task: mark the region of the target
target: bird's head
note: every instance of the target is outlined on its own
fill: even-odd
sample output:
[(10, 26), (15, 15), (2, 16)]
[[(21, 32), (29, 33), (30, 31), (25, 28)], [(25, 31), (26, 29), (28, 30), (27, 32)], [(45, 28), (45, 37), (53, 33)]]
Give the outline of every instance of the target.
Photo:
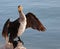
[(21, 12), (23, 9), (22, 5), (19, 5), (18, 7), (18, 11)]

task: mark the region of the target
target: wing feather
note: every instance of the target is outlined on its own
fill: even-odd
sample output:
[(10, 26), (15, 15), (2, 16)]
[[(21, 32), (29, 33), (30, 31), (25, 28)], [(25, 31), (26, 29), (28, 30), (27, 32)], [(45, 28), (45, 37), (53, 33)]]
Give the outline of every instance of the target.
[(10, 19), (8, 19), (5, 23), (3, 27), (2, 34), (2, 36), (6, 38), (8, 35), (8, 30)]
[[(4, 38), (8, 37), (9, 32), (11, 37), (12, 36), (14, 39), (17, 35), (18, 30), (20, 23), (19, 22), (19, 18), (14, 21), (12, 23), (9, 18), (5, 23), (3, 27), (2, 34), (2, 35)], [(16, 26), (16, 27), (15, 28), (15, 26)]]
[(34, 14), (29, 12), (29, 13), (26, 14), (27, 21), (27, 25), (26, 28), (32, 27), (30, 28), (35, 29), (39, 31), (45, 31), (45, 29), (46, 29), (43, 25)]

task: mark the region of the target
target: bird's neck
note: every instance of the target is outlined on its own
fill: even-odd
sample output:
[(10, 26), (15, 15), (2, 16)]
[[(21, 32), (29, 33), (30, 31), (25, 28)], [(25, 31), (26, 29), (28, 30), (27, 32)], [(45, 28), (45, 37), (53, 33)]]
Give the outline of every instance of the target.
[(25, 13), (24, 15), (23, 11), (19, 11), (19, 16), (20, 20), (26, 20)]

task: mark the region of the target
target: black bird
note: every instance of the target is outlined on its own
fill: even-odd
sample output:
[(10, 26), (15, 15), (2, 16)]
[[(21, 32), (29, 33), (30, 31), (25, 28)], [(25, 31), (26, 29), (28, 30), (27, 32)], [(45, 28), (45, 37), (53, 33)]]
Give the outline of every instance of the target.
[[(4, 25), (2, 32), (2, 35), (6, 40), (8, 43), (8, 34), (9, 36), (9, 42), (13, 42), (13, 38), (14, 40), (17, 36), (19, 38), (20, 35), (21, 37), (22, 33), (26, 30), (24, 29), (30, 28), (35, 29), (39, 31), (45, 31), (46, 29), (43, 25), (34, 14), (30, 12), (25, 15), (22, 10), (24, 8), (22, 6), (18, 6), (19, 18), (12, 22), (11, 22), (9, 18)], [(21, 40), (20, 38), (20, 42), (24, 43), (21, 41)]]

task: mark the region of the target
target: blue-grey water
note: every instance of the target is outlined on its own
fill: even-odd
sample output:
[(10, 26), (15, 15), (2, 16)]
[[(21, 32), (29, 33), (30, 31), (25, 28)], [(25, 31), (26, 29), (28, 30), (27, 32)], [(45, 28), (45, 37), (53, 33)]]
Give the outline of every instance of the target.
[(17, 7), (18, 5), (22, 5), (24, 7), (23, 10), (25, 14), (29, 12), (35, 13), (34, 14), (38, 17), (36, 18), (40, 18), (39, 19), (46, 28), (47, 30), (44, 32), (40, 32), (36, 30), (31, 29), (27, 29), (23, 34), (21, 38), (25, 44), (23, 45), (28, 49), (60, 49), (60, 0), (0, 0), (0, 48), (3, 44), (4, 46), (5, 40), (2, 36), (1, 34), (3, 26), (5, 22), (9, 17), (11, 21), (13, 21), (19, 17)]

